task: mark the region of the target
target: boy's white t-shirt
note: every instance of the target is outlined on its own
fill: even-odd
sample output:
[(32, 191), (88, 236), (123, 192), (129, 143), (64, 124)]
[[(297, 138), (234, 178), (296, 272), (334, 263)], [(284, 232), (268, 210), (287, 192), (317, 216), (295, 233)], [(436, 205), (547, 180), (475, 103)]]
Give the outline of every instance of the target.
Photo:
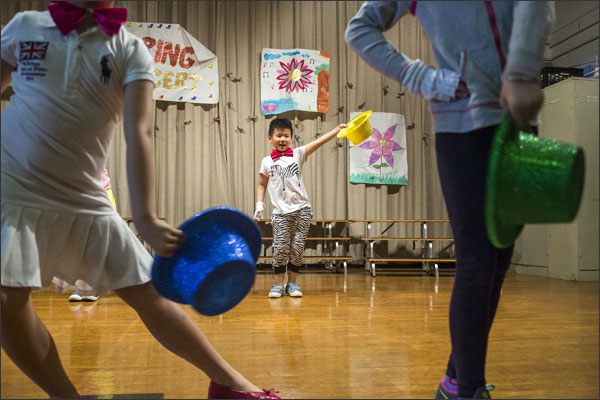
[(305, 207), (310, 207), (310, 204), (304, 183), (302, 179), (301, 168), (305, 160), (305, 146), (293, 149), (293, 156), (282, 156), (274, 162), (270, 155), (263, 158), (259, 172), (269, 178), (268, 185), (268, 190), (271, 201), (274, 207), (273, 214), (285, 214), (293, 212)]

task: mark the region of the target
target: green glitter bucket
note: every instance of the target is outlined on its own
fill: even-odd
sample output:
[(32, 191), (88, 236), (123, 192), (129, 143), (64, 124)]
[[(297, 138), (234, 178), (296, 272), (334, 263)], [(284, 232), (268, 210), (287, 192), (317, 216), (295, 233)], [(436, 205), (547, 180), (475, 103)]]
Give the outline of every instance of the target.
[(526, 223), (564, 223), (572, 221), (575, 217), (581, 201), (585, 170), (583, 150), (578, 146), (560, 141), (542, 138), (518, 130), (509, 113), (497, 129), (492, 144), (488, 169), (485, 208), (485, 214), (488, 236), (493, 245), (499, 248), (505, 248), (511, 246), (517, 238)]

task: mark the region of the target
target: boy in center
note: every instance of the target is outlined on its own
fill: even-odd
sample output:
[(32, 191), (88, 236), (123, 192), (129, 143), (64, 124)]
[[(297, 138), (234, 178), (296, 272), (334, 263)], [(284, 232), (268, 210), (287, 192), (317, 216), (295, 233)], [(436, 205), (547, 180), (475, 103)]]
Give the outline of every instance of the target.
[[(296, 283), (302, 261), (306, 237), (311, 223), (312, 211), (301, 173), (301, 169), (307, 157), (320, 147), (335, 137), (339, 131), (348, 126), (342, 123), (331, 131), (306, 145), (293, 149), (290, 146), (293, 139), (293, 127), (290, 120), (283, 118), (276, 118), (270, 123), (268, 135), (268, 139), (274, 147), (269, 156), (264, 157), (261, 163), (256, 193), (256, 208), (254, 216), (255, 222), (262, 218), (264, 210), (264, 196), (267, 188), (274, 208), (271, 220), (273, 231), (273, 259), (274, 283), (268, 295), (271, 298), (280, 298), (285, 293), (293, 297), (301, 297), (300, 285)], [(287, 270), (288, 280), (284, 290), (284, 276)]]

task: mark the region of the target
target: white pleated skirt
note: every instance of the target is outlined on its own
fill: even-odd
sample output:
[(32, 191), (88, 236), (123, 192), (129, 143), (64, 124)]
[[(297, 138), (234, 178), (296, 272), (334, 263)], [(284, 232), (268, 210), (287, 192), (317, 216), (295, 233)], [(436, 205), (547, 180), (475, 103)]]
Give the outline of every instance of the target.
[(38, 288), (49, 287), (53, 281), (59, 293), (76, 289), (80, 295), (97, 295), (115, 289), (146, 283), (151, 280), (151, 269), (153, 258), (121, 217), (116, 213), (108, 215), (96, 215), (56, 212), (4, 203), (1, 206), (1, 286)]

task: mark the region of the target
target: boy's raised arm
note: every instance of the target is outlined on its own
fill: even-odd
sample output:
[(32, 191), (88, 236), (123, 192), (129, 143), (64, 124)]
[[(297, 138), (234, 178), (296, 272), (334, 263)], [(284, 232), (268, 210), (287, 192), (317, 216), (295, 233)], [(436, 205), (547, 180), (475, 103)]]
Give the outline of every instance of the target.
[(340, 124), (335, 128), (331, 131), (321, 136), (317, 139), (309, 143), (305, 147), (305, 157), (307, 157), (316, 150), (324, 144), (332, 139), (343, 129), (348, 126), (345, 124)]

